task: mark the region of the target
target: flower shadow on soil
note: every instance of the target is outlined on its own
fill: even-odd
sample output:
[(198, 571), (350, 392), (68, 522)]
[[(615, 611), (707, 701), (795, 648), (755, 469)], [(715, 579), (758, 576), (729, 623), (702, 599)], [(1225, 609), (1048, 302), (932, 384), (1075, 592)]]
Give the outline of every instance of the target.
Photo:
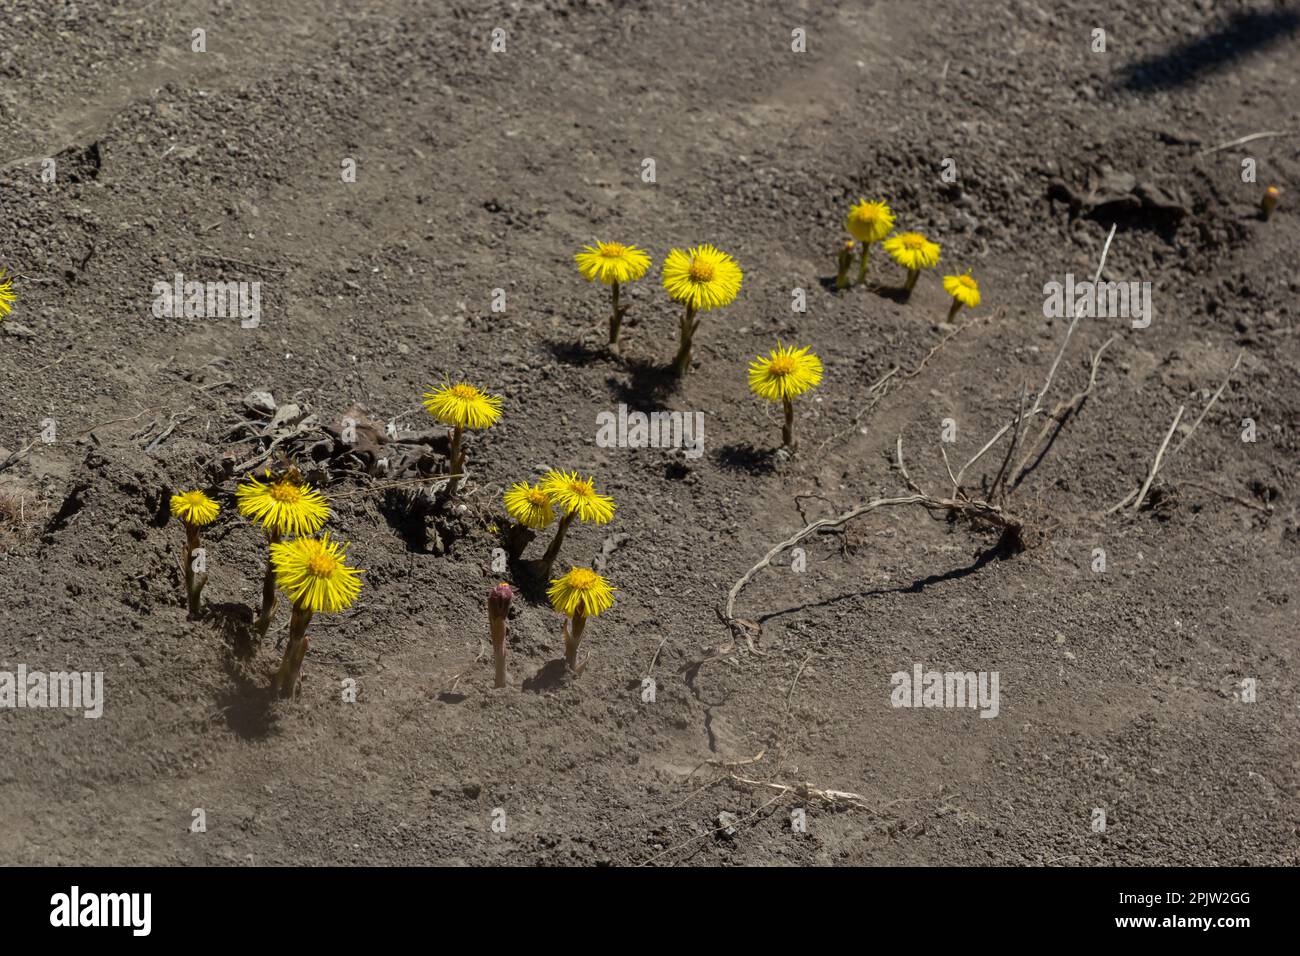
[(762, 448), (747, 442), (726, 445), (719, 449), (715, 457), (721, 467), (734, 471), (743, 471), (752, 474), (769, 474), (775, 470), (778, 459), (777, 448)]
[(253, 611), (242, 603), (230, 602), (207, 606), (202, 620), (210, 625), (225, 645), (222, 666), (231, 684), (217, 695), (217, 705), (227, 727), (240, 738), (250, 740), (265, 738), (273, 726), (273, 695), (253, 666), (257, 647), (252, 635)]
[(523, 690), (534, 693), (544, 693), (558, 688), (565, 685), (572, 675), (569, 674), (566, 662), (563, 658), (549, 661), (533, 675), (523, 680), (521, 684)]

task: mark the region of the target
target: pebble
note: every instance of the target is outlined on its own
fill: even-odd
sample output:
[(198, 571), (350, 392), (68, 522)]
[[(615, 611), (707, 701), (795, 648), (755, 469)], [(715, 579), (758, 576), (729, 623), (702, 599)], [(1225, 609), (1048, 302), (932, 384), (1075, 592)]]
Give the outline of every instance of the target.
[(263, 390), (253, 390), (243, 398), (243, 404), (251, 411), (261, 414), (270, 415), (274, 413), (277, 407), (277, 403), (270, 392)]

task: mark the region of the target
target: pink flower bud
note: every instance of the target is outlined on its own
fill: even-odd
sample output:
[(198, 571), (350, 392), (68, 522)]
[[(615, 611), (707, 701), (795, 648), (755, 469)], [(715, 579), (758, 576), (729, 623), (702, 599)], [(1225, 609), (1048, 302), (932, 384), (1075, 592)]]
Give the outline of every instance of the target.
[(507, 583), (501, 583), (489, 593), (488, 604), (490, 617), (496, 620), (505, 620), (508, 614), (513, 597), (513, 591)]

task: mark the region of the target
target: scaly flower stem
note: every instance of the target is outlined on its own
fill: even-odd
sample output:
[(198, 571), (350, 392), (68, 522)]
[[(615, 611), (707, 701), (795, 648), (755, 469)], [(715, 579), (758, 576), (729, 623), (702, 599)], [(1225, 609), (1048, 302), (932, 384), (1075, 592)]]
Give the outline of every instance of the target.
[(946, 320), (948, 323), (952, 323), (959, 311), (962, 305), (961, 300), (954, 299)]
[(792, 400), (788, 397), (783, 399), (784, 411), (784, 421), (782, 435), (783, 441), (783, 445), (788, 448), (792, 452), (796, 450), (797, 445), (793, 436), (794, 408)]
[[(267, 564), (264, 579), (261, 611), (252, 629), (258, 641), (264, 640), (275, 613), (277, 602), (277, 594), (274, 569), (271, 563), (268, 550)], [(279, 532), (268, 529), (267, 534), (268, 545), (279, 542), (280, 538)]]
[(620, 307), (620, 284), (616, 281), (611, 285), (612, 295), (612, 312), (609, 329), (609, 346), (617, 346), (621, 327), (622, 311)]
[(852, 260), (852, 250), (851, 245), (847, 244), (841, 247), (837, 255), (837, 270), (835, 286), (837, 291), (847, 288), (849, 284), (848, 279), (848, 270)]
[(558, 554), (566, 532), (574, 516), (574, 512), (569, 512), (562, 517), (558, 524), (555, 536), (544, 555), (542, 561), (545, 577), (549, 577), (554, 562)]
[(915, 269), (909, 269), (907, 279), (903, 287), (903, 298), (905, 302), (910, 296), (914, 288), (919, 277), (919, 270)]
[(459, 484), (460, 476), (463, 470), (464, 454), (462, 446), (463, 430), (460, 426), (454, 426), (451, 442), (450, 469), (451, 473), (454, 477), (451, 478), (447, 487), (447, 496), (451, 497), (455, 494)]
[(578, 609), (564, 628), (566, 664), (571, 672), (580, 673), (577, 664), (577, 656), (585, 625), (585, 616)]
[(505, 647), (507, 627), (507, 619), (490, 615), (490, 632), (493, 649), (495, 670), (494, 688), (502, 688), (506, 686), (506, 660)]
[(209, 578), (206, 572), (196, 574), (193, 563), (193, 553), (201, 548), (198, 527), (185, 522), (186, 544), (184, 553), (185, 571), (185, 582), (188, 604), (188, 613), (190, 618), (197, 618), (200, 613), (200, 595)]
[(692, 342), (693, 336), (699, 325), (699, 321), (696, 317), (696, 309), (688, 303), (684, 314), (680, 321), (680, 340), (679, 349), (673, 363), (673, 371), (679, 377), (684, 376), (689, 371), (692, 354)]
[(302, 665), (309, 646), (309, 640), (305, 632), (313, 614), (311, 610), (295, 603), (291, 616), (289, 628), (289, 640), (281, 664), (274, 681), (274, 691), (281, 696), (290, 698), (296, 695), (300, 681)]
[(870, 243), (864, 241), (861, 246), (858, 275), (857, 274), (856, 284), (861, 285), (865, 284), (868, 261), (868, 255), (870, 247)]

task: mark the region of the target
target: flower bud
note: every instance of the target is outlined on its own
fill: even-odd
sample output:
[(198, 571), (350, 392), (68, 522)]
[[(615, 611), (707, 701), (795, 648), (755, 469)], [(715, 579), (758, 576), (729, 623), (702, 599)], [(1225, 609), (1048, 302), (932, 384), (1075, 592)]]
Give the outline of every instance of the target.
[(1270, 185), (1265, 191), (1264, 195), (1261, 201), (1261, 211), (1264, 221), (1270, 219), (1278, 203), (1280, 196), (1280, 191), (1278, 187), (1274, 185)]
[(501, 583), (490, 592), (488, 600), (489, 615), (491, 619), (504, 621), (507, 617), (513, 598), (513, 591), (507, 583)]

